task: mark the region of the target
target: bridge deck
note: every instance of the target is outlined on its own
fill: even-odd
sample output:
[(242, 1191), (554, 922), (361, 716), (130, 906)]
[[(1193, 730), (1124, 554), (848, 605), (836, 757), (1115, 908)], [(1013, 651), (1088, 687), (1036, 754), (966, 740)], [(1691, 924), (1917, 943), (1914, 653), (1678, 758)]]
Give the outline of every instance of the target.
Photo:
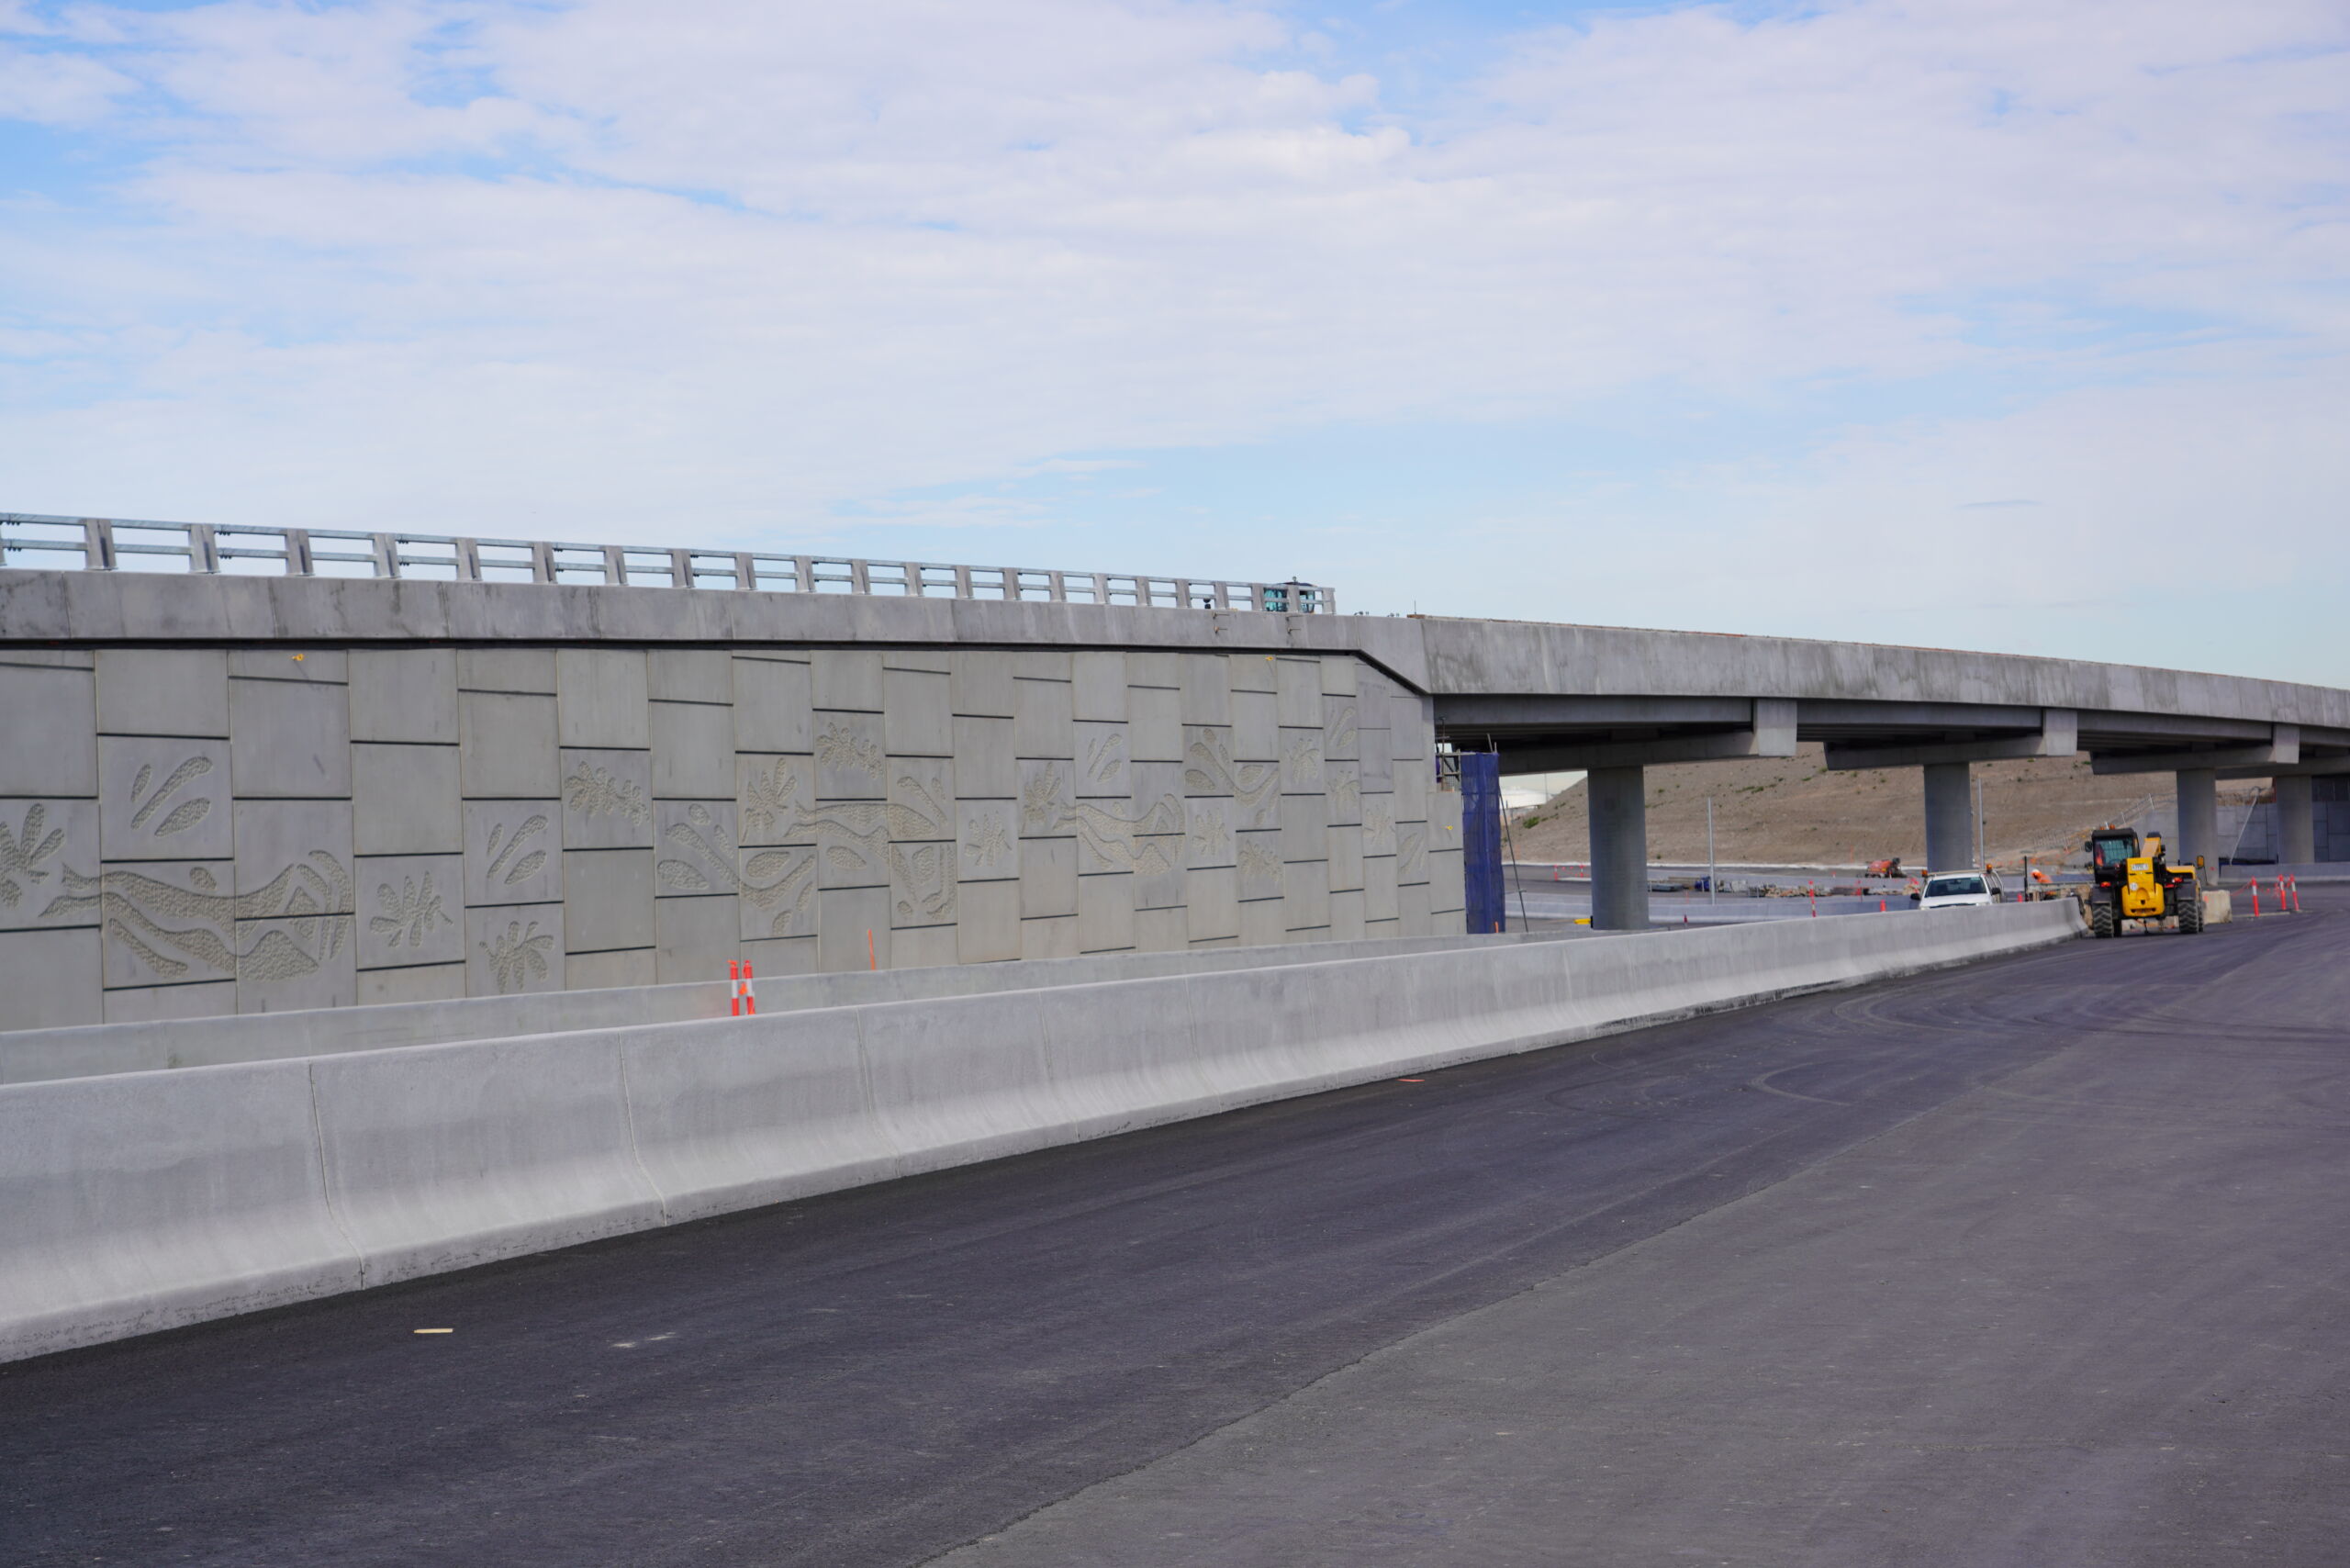
[(2343, 1532), (2344, 1148), (2350, 895), (2310, 889), (2310, 914), (2179, 938), (2092, 944), (1251, 1111), (0, 1370), (0, 1455), (12, 1562), (911, 1564), (1007, 1526), (971, 1562), (1460, 1563), (2335, 1562)]

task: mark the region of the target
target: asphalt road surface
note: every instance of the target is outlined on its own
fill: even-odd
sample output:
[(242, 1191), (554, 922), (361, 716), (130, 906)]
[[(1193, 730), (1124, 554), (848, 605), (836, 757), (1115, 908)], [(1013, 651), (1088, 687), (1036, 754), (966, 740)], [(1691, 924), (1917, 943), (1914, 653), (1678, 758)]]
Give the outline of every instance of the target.
[(987, 1564), (2001, 1565), (2340, 1564), (2349, 1560), (2350, 890), (2307, 890), (2303, 917), (2065, 948), (1317, 1097), (0, 1369), (0, 1559), (13, 1563), (893, 1564)]

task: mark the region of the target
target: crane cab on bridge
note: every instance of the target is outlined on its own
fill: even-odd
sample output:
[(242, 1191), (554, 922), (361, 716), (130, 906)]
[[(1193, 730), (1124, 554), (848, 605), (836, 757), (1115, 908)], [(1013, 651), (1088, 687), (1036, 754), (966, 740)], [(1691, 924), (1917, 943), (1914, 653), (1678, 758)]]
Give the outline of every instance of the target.
[(2100, 937), (2158, 930), (2194, 934), (2203, 930), (2203, 901), (2195, 868), (2170, 866), (2161, 834), (2149, 833), (2143, 842), (2134, 829), (2111, 825), (2095, 830), (2085, 846), (2089, 856), (2092, 883), (2087, 900), (2091, 935)]

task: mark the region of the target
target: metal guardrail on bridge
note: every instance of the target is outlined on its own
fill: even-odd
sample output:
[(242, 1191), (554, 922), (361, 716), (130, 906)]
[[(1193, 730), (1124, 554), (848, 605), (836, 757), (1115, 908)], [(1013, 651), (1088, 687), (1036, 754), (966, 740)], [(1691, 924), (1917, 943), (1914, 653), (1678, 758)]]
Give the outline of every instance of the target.
[(1335, 593), (1327, 587), (1295, 581), (1268, 584), (1147, 576), (644, 546), (588, 544), (434, 535), (0, 513), (0, 566), (55, 567), (71, 555), (86, 570), (147, 569), (202, 574), (272, 575), (553, 584), (593, 584), (1091, 603), (1209, 610), (1258, 610), (1280, 613), (1336, 613)]

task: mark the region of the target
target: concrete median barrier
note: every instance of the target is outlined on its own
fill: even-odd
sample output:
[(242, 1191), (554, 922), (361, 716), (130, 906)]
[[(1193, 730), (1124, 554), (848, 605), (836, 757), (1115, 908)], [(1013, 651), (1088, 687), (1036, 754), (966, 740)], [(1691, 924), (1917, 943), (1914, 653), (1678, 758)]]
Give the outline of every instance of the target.
[(1317, 1091), (1594, 1036), (1672, 1018), (2050, 945), (2079, 935), (2078, 913), (2066, 903), (1778, 922), (1575, 942), (1499, 944), (557, 1035), (346, 1054), (299, 1061), (68, 1080), (0, 1089), (0, 1358), (25, 1355)]

